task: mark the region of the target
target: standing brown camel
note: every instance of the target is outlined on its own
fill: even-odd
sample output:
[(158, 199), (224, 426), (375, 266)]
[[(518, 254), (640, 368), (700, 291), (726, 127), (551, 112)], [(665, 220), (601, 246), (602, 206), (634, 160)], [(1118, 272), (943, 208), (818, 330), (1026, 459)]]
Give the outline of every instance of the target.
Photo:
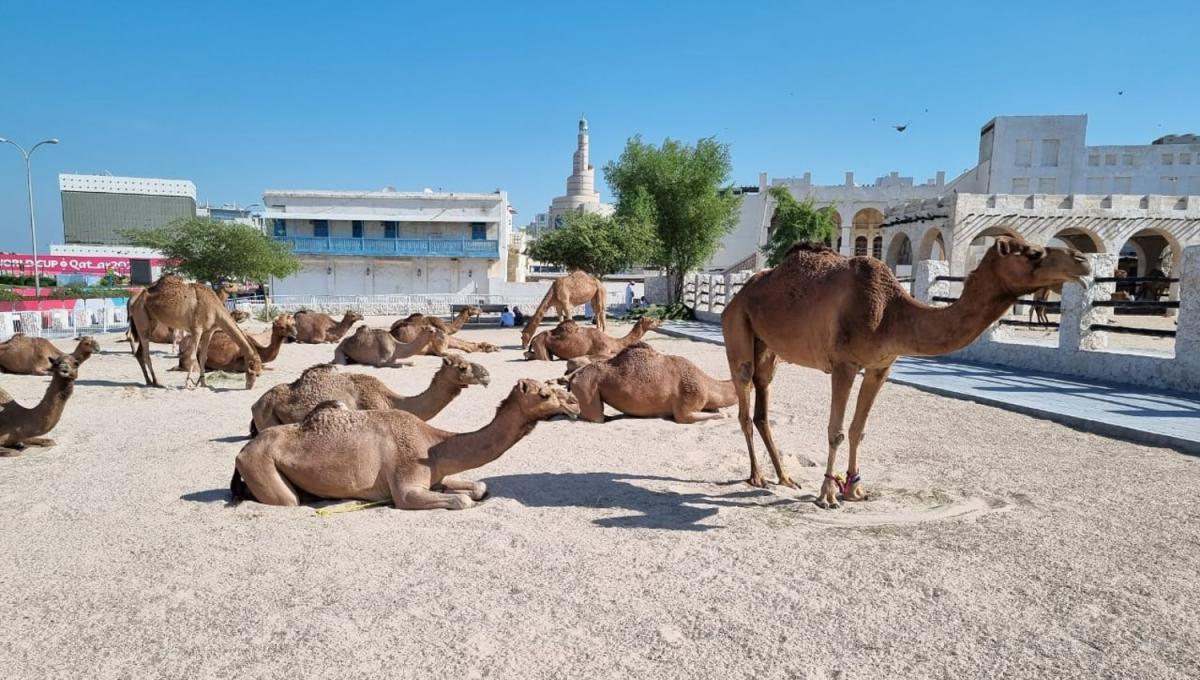
[[(251, 389), (262, 370), (262, 363), (257, 352), (210, 287), (196, 283), (188, 284), (176, 275), (168, 274), (149, 287), (130, 306), (130, 330), (138, 342), (137, 357), (145, 379), (148, 385), (161, 387), (154, 372), (149, 350), (149, 339), (143, 336), (142, 329), (150, 329), (155, 321), (172, 328), (187, 331), (199, 340), (186, 358), (186, 365), (199, 369), (199, 377), (195, 384), (206, 386), (205, 368), (212, 336), (218, 329), (224, 331), (239, 348), (245, 367), (247, 389)], [(190, 370), (184, 384), (190, 388), (193, 384)]]
[(574, 418), (580, 413), (576, 399), (562, 389), (527, 379), (520, 381), (500, 405), (491, 423), (472, 433), (450, 433), (431, 426), (410, 413), (397, 410), (350, 410), (340, 402), (322, 402), (298, 424), (282, 425), (264, 430), (238, 453), (231, 488), (235, 500), (244, 498), (272, 505), (294, 506), (299, 504), (298, 489), (321, 498), (374, 501), (391, 500), (397, 509), (465, 509), (485, 498), (486, 485), (450, 476), (483, 466), (497, 458), (532, 431), (539, 421), (561, 414)]
[[(48, 375), (53, 369), (53, 360), (67, 355), (46, 338), (33, 338), (19, 332), (8, 340), (0, 344), (0, 372), (33, 375)], [(75, 359), (76, 366), (80, 365), (99, 350), (99, 343), (91, 336), (82, 336), (70, 355)]]
[(363, 319), (362, 315), (352, 310), (346, 310), (341, 321), (335, 322), (331, 316), (327, 314), (302, 309), (294, 314), (297, 327), (297, 342), (309, 344), (316, 344), (338, 342), (353, 325)]
[[(161, 344), (171, 344), (173, 353), (179, 354), (179, 345), (183, 338), (184, 332), (180, 330), (172, 329), (156, 322), (151, 327), (143, 336), (148, 337), (150, 342)], [(237, 292), (237, 286), (227, 283), (215, 291), (219, 300), (224, 304), (230, 295)], [(230, 315), (238, 324), (250, 317), (248, 312), (234, 310)], [(136, 349), (134, 339), (131, 330), (126, 330), (125, 340), (129, 343), (131, 352), (136, 356)], [(132, 305), (145, 291), (140, 289), (129, 301), (127, 309), (132, 310)]]
[(572, 320), (563, 321), (554, 330), (541, 332), (532, 339), (524, 358), (549, 361), (556, 357), (568, 359), (591, 355), (614, 354), (641, 340), (645, 333), (659, 326), (658, 320), (648, 317), (642, 317), (634, 325), (627, 335), (621, 338), (613, 338), (597, 328), (580, 326)]
[(527, 347), (546, 313), (552, 307), (556, 310), (560, 322), (571, 318), (571, 310), (577, 306), (591, 301), (597, 326), (602, 331), (605, 327), (605, 314), (606, 292), (602, 282), (597, 278), (582, 271), (575, 271), (562, 278), (555, 280), (540, 304), (530, 316), (521, 334), (522, 348)]
[[(857, 456), (869, 411), (895, 360), (901, 356), (936, 356), (965, 347), (1005, 313), (1021, 295), (1091, 274), (1086, 257), (1074, 249), (1034, 247), (1020, 238), (1001, 236), (987, 252), (976, 270), (967, 277), (959, 300), (947, 307), (935, 309), (910, 297), (884, 262), (868, 257), (845, 258), (825, 246), (798, 243), (777, 267), (754, 274), (721, 314), (726, 351), (739, 402), (739, 419), (750, 456), (750, 485), (765, 487), (754, 450), (749, 407), (751, 383), (755, 387), (754, 421), (769, 454), (781, 485), (798, 486), (785, 472), (768, 421), (769, 388), (778, 359), (831, 373), (832, 387), (827, 466), (817, 505), (828, 508), (837, 507), (837, 491), (847, 500), (862, 500), (866, 495), (860, 481)], [(842, 425), (853, 381), (861, 368), (865, 373), (849, 432), (849, 462), (845, 481), (833, 476), (837, 450), (845, 437)]]
[(31, 408), (20, 405), (6, 392), (0, 388), (0, 456), (11, 456), (29, 446), (49, 447), (55, 444), (54, 440), (40, 436), (51, 431), (61, 419), (67, 400), (72, 396), (78, 368), (77, 363), (72, 355), (63, 355), (51, 359), (52, 379), (42, 400)]

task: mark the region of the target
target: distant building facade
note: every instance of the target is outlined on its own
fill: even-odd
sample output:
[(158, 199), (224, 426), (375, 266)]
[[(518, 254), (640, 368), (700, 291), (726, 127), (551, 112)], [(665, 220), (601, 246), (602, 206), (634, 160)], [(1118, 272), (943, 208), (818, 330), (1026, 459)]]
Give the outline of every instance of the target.
[(403, 192), (391, 190), (362, 192), (270, 190), (263, 194), (263, 227), (273, 238), (289, 243), (302, 262), (302, 270), (293, 276), (272, 281), (274, 295), (345, 295), (487, 293), (490, 279), (506, 279), (512, 217), (506, 192), (484, 193)]
[(219, 207), (210, 205), (206, 201), (204, 205), (197, 206), (196, 215), (218, 221), (239, 223), (255, 227), (255, 222), (251, 210), (240, 208), (234, 204), (225, 204)]
[(1195, 135), (1166, 135), (1148, 144), (1130, 145), (1088, 146), (1086, 142), (1087, 115), (1055, 115), (1051, 116), (999, 116), (989, 121), (981, 128), (977, 166), (956, 179), (948, 188), (963, 193), (988, 194), (1067, 194), (1200, 195), (1200, 139)]
[(159, 227), (179, 218), (194, 217), (196, 213), (196, 187), (192, 182), (184, 180), (69, 174), (59, 174), (59, 181), (64, 227), (64, 239), (67, 244), (88, 244), (123, 245), (129, 242), (120, 232), (127, 229), (150, 229)]

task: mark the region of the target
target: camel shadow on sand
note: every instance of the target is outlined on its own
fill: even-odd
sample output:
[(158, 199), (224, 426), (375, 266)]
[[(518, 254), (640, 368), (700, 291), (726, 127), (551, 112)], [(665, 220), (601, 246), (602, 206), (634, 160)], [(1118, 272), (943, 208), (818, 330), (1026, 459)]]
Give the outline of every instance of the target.
[(669, 477), (593, 472), (589, 473), (534, 473), (485, 478), (491, 496), (511, 498), (528, 507), (560, 507), (605, 508), (615, 511), (628, 510), (638, 514), (594, 519), (593, 523), (604, 528), (661, 529), (688, 531), (706, 531), (722, 527), (700, 523), (716, 514), (722, 508), (754, 507), (798, 503), (804, 499), (779, 497), (767, 490), (739, 488), (727, 493), (686, 493), (647, 489), (636, 482), (663, 482), (679, 484), (695, 484), (703, 482)]

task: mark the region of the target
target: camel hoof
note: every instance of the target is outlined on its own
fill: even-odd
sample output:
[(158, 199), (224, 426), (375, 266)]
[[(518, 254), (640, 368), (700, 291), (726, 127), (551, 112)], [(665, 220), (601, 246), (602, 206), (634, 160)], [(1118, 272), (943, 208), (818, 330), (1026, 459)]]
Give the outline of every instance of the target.
[(767, 486), (766, 482), (764, 478), (760, 476), (756, 476), (748, 479), (747, 482), (751, 486), (759, 488), (766, 488)]
[(849, 502), (856, 502), (869, 500), (869, 494), (863, 487), (861, 483), (856, 483), (848, 488), (846, 492), (842, 494), (842, 500)]
[(801, 485), (789, 477), (785, 476), (779, 479), (778, 485), (788, 487), (794, 489), (800, 489)]
[(474, 501), (481, 501), (485, 499), (490, 495), (486, 484), (482, 482), (478, 482), (475, 487), (469, 495)]
[(452, 500), (451, 510), (461, 510), (470, 508), (476, 506), (476, 501), (467, 495), (462, 495), (456, 494)]
[(841, 506), (836, 499), (832, 499), (818, 498), (815, 502), (818, 508), (829, 510), (837, 509)]

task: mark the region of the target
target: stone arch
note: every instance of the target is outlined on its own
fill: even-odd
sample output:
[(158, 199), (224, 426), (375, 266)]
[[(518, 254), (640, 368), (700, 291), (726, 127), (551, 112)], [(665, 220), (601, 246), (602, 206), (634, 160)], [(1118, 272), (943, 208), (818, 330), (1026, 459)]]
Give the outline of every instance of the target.
[(976, 268), (986, 252), (993, 244), (996, 236), (1012, 236), (1024, 238), (1013, 228), (1005, 225), (998, 225), (982, 230), (972, 239), (965, 254), (964, 271), (969, 272)]
[[(894, 235), (889, 244), (885, 261), (895, 273), (907, 275), (913, 263), (913, 252), (911, 239), (905, 232), (899, 232)], [(902, 273), (901, 268), (907, 268)]]
[(1071, 227), (1058, 231), (1046, 245), (1071, 247), (1084, 253), (1105, 253), (1106, 249), (1104, 241), (1093, 230), (1077, 227)]
[(936, 227), (930, 227), (921, 238), (921, 242), (918, 252), (917, 260), (949, 260), (949, 254), (944, 237), (941, 230)]
[[(1143, 277), (1152, 276), (1156, 270), (1168, 276), (1177, 278), (1180, 272), (1182, 256), (1182, 248), (1176, 237), (1168, 231), (1155, 228), (1147, 228), (1134, 233), (1126, 241), (1118, 251), (1118, 269), (1122, 269), (1129, 277)], [(1144, 285), (1130, 284), (1126, 285), (1118, 284), (1117, 288), (1133, 295), (1146, 291)], [(1167, 299), (1178, 300), (1178, 283), (1170, 284)]]

